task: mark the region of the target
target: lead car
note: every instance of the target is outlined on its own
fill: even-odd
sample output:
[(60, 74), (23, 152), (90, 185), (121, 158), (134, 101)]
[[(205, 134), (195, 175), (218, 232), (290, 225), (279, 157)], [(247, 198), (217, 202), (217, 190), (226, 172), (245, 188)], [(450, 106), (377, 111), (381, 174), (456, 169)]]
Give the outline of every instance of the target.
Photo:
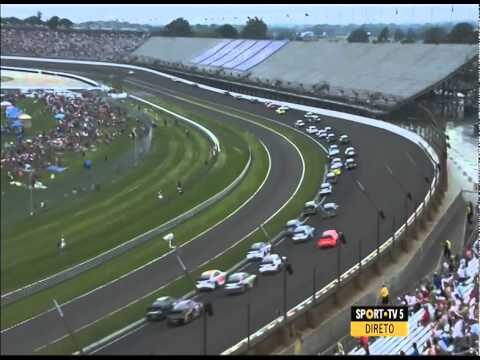
[(172, 325), (186, 324), (201, 316), (204, 310), (204, 304), (188, 299), (176, 302), (172, 309), (167, 313), (167, 324)]

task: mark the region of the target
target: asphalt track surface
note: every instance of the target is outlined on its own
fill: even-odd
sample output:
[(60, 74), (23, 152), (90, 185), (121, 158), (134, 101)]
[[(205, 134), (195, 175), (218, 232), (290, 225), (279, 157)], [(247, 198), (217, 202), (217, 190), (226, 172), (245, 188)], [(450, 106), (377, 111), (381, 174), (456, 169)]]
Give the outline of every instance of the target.
[[(386, 219), (381, 221), (380, 238), (382, 243), (391, 235), (394, 221), (397, 229), (404, 216), (404, 196), (397, 181), (410, 191), (417, 203), (423, 199), (429, 188), (423, 177), (433, 178), (433, 166), (422, 150), (410, 141), (384, 130), (334, 118), (322, 117), (321, 126), (331, 125), (338, 133), (346, 133), (359, 154), (357, 158), (358, 168), (343, 173), (328, 199), (341, 205), (339, 216), (327, 220), (314, 216), (307, 222), (320, 232), (332, 228), (345, 232), (347, 243), (341, 246), (341, 271), (348, 269), (358, 260), (359, 241), (362, 240), (362, 258), (376, 247), (376, 212), (371, 203), (353, 182), (357, 179), (361, 182), (375, 204), (385, 212)], [(214, 316), (208, 318), (207, 346), (209, 354), (218, 354), (247, 336), (247, 303), (251, 302), (251, 334), (280, 314), (283, 308), (283, 275), (279, 274), (269, 276), (259, 275), (258, 286), (245, 294), (236, 296), (226, 296), (222, 290), (199, 295), (198, 300), (213, 302)], [(98, 351), (103, 354), (203, 354), (203, 321), (199, 319), (187, 325), (171, 328), (164, 322), (150, 323)], [(172, 258), (165, 258), (156, 266), (99, 291), (65, 307), (65, 312), (71, 324), (76, 328), (119, 306), (145, 293), (147, 285), (159, 287), (166, 274), (179, 274), (179, 267)], [(287, 277), (287, 304), (289, 309), (312, 294), (313, 272), (316, 268), (316, 284), (319, 289), (332, 280), (337, 272), (337, 248), (323, 251), (315, 249), (313, 242), (297, 244), (285, 239), (273, 251), (287, 256), (294, 270), (293, 275)], [(295, 120), (303, 118), (303, 112), (291, 110), (284, 116), (277, 115), (260, 104), (254, 104), (179, 83), (152, 74), (137, 71), (129, 78), (143, 86), (145, 91), (168, 97), (168, 94), (183, 95), (224, 105), (291, 125)], [(64, 335), (64, 330), (56, 314), (51, 313), (2, 334), (2, 348), (5, 353), (29, 353), (33, 348)], [(284, 152), (279, 153), (282, 164), (273, 164), (273, 156), (281, 149), (278, 137), (268, 133), (275, 139), (273, 147), (266, 142), (268, 135), (262, 138), (270, 149), (272, 156), (272, 173), (278, 165), (278, 172), (273, 177), (277, 179), (277, 185), (265, 187), (264, 200), (241, 209), (255, 213), (253, 229), (259, 223), (257, 214), (260, 210), (267, 218), (272, 209), (265, 209), (272, 196), (282, 197), (276, 186), (285, 187), (284, 183), (296, 184), (298, 161), (294, 153), (286, 147)], [(240, 238), (247, 223), (243, 217), (233, 217), (238, 220), (225, 222), (217, 230), (220, 236), (217, 243), (212, 234), (208, 234), (208, 249), (199, 241), (194, 241), (195, 251), (190, 252), (193, 258), (199, 258), (198, 252), (213, 254), (226, 247), (225, 242), (231, 243)], [(104, 75), (114, 71), (112, 67), (104, 68), (90, 65), (57, 64), (20, 61), (2, 60), (2, 65), (39, 68), (82, 74), (94, 79), (97, 72)], [(246, 127), (247, 123), (202, 108), (174, 98), (168, 98), (172, 103)], [(257, 274), (257, 264), (250, 264), (244, 270)], [(392, 168), (396, 181), (389, 174), (383, 164)], [(414, 210), (409, 202), (409, 214)], [(187, 266), (194, 264), (189, 257)], [(117, 69), (124, 74), (129, 70)], [(287, 193), (293, 192), (291, 184)]]

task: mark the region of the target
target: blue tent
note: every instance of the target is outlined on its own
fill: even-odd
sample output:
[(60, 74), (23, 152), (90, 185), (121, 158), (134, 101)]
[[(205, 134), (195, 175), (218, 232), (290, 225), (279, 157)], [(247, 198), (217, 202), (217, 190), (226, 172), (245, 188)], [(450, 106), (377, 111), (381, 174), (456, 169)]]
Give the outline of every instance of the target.
[(48, 166), (47, 170), (51, 172), (58, 173), (60, 173), (66, 170), (66, 168), (65, 167), (61, 167), (53, 165), (49, 166)]
[(87, 169), (91, 169), (92, 165), (92, 160), (85, 160), (84, 163), (84, 168)]
[(7, 118), (18, 118), (22, 113), (22, 112), (19, 108), (12, 106), (13, 107), (8, 107), (5, 112)]
[(59, 113), (57, 114), (53, 117), (57, 120), (63, 120), (65, 116), (63, 113)]

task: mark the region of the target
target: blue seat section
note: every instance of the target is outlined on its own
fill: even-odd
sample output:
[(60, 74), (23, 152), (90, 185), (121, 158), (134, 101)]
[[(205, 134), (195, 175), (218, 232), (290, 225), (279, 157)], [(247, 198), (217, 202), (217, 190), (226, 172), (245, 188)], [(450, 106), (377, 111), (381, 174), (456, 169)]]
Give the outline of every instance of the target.
[(240, 45), (221, 58), (209, 64), (209, 66), (224, 66), (224, 64), (234, 59), (239, 56), (253, 46), (257, 42), (254, 40), (247, 40)]
[(287, 41), (274, 41), (250, 58), (235, 67), (234, 70), (245, 71), (258, 64), (266, 59), (272, 55), (281, 48), (289, 42)]
[(227, 45), (233, 41), (234, 40), (224, 40), (219, 43), (206, 51), (205, 51), (191, 60), (192, 63), (198, 63), (210, 57), (219, 51)]
[(246, 50), (230, 61), (223, 64), (224, 69), (225, 68), (232, 69), (239, 65), (243, 62), (248, 60), (252, 57), (254, 56), (274, 41), (264, 40), (259, 40), (261, 41), (256, 41), (256, 43), (251, 47)]
[(237, 47), (241, 45), (245, 40), (234, 40), (221, 49), (217, 52), (211, 56), (198, 63), (200, 65), (206, 66), (215, 61), (221, 58)]

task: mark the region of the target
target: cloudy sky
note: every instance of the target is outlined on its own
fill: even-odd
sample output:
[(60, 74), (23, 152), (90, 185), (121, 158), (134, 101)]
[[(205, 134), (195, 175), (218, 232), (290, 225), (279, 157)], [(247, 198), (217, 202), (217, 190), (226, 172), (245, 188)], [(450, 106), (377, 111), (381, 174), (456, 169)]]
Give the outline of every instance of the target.
[(400, 24), (452, 21), (477, 21), (479, 14), (477, 4), (424, 4), (397, 4), (348, 5), (282, 4), (189, 4), (164, 4), (160, 5), (146, 4), (121, 5), (104, 4), (1, 4), (1, 11), (2, 17), (14, 16), (20, 18), (35, 15), (37, 11), (41, 11), (44, 19), (55, 15), (68, 18), (75, 22), (81, 22), (95, 20), (117, 20), (156, 25), (163, 25), (178, 17), (183, 17), (193, 24), (199, 23), (203, 24), (218, 23), (245, 24), (247, 17), (259, 16), (268, 24), (313, 24), (326, 23), (330, 24), (369, 23), (402, 23)]

